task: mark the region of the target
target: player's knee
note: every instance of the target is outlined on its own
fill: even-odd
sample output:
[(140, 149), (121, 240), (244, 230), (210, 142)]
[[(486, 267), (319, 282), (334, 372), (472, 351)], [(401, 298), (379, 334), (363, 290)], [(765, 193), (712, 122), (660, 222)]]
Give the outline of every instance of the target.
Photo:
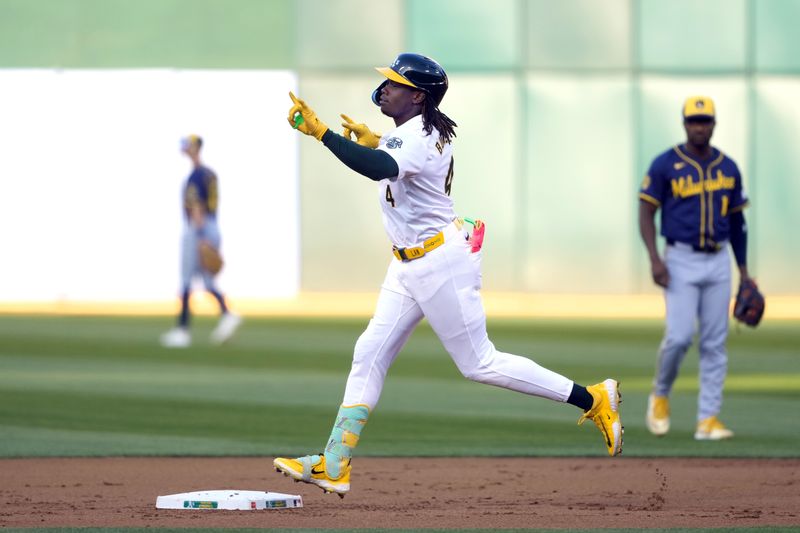
[(469, 368), (461, 368), (459, 369), (464, 378), (468, 379), (468, 380), (480, 383), (483, 382), (483, 374), (479, 368), (475, 367), (471, 367)]
[(686, 332), (672, 331), (667, 333), (663, 342), (664, 348), (682, 350), (686, 350), (691, 346), (693, 338), (693, 332), (691, 331)]
[(372, 322), (371, 322), (367, 329), (360, 335), (355, 344), (353, 358), (353, 365), (367, 364), (371, 364), (381, 350), (382, 346), (386, 344), (381, 335), (377, 334)]
[(482, 383), (486, 382), (489, 376), (487, 370), (491, 365), (491, 361), (476, 359), (469, 362), (462, 362), (458, 364), (458, 368), (462, 375), (462, 376), (471, 381)]
[(377, 349), (377, 345), (363, 334), (358, 339), (354, 347), (353, 360), (353, 365), (361, 364), (366, 359), (370, 353), (372, 353)]
[(711, 341), (701, 341), (699, 345), (699, 350), (702, 357), (706, 357), (718, 359), (726, 359), (726, 354), (725, 341), (715, 340)]

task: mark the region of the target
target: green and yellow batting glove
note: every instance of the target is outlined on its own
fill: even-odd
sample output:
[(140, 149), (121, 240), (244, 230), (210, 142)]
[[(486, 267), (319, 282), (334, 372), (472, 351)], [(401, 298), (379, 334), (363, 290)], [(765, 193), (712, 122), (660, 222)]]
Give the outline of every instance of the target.
[(357, 144), (374, 149), (378, 147), (381, 136), (381, 134), (370, 130), (364, 123), (356, 123), (344, 113), (339, 116), (341, 116), (344, 121), (341, 125), (345, 128), (343, 135), (349, 139), (352, 131), (356, 136), (356, 140)]
[(328, 126), (318, 119), (315, 112), (301, 99), (298, 98), (290, 91), (289, 95), (293, 102), (293, 106), (289, 109), (288, 121), (292, 127), (307, 135), (312, 136), (321, 141), (324, 134), (328, 129)]

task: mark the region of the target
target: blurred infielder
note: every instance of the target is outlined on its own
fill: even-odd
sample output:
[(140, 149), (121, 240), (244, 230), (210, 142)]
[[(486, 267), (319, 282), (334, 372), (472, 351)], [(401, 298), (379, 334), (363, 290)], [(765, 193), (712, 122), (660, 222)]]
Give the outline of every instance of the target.
[[(523, 357), (498, 351), (487, 336), (486, 319), (480, 296), (480, 242), (483, 226), (477, 221), (471, 239), (457, 216), (450, 195), (454, 168), (452, 148), (456, 124), (438, 109), (448, 87), (448, 78), (439, 63), (418, 54), (400, 54), (390, 67), (376, 69), (386, 78), (373, 93), (372, 100), (395, 124), (396, 128), (382, 136), (344, 116), (345, 137), (333, 133), (304, 101), (289, 93), (294, 104), (289, 111), (289, 122), (303, 133), (319, 140), (347, 166), (376, 182), (386, 232), (391, 242), (393, 256), (381, 289), (374, 315), (356, 345), (343, 400), (323, 453), (293, 459), (275, 458), (274, 465), (282, 473), (342, 496), (350, 490), (351, 456), (368, 417), (378, 402), (387, 371), (416, 326), (425, 317), (465, 378), (577, 406), (585, 411), (578, 421), (593, 420), (602, 433), (610, 456), (621, 453), (623, 432), (619, 414), (620, 398), (617, 381), (610, 379), (586, 388)], [(355, 133), (357, 142), (349, 140), (349, 133)]]
[(215, 275), (202, 265), (200, 255), (200, 247), (207, 244), (214, 250), (219, 250), (221, 238), (216, 219), (219, 195), (217, 177), (213, 171), (201, 163), (200, 154), (203, 143), (202, 138), (196, 135), (191, 135), (181, 140), (181, 150), (192, 161), (193, 169), (183, 189), (183, 199), (185, 222), (182, 240), (181, 261), (181, 309), (176, 327), (161, 336), (161, 344), (167, 347), (187, 347), (191, 345), (189, 303), (192, 279), (196, 276), (202, 277), (206, 289), (218, 302), (221, 314), (220, 321), (211, 334), (211, 341), (217, 345), (229, 340), (241, 323), (241, 317), (229, 311), (223, 295), (216, 287), (214, 281)]
[[(728, 244), (732, 247), (742, 280), (750, 279), (746, 263), (747, 235), (743, 209), (749, 204), (743, 190), (741, 174), (735, 162), (709, 143), (716, 123), (714, 102), (708, 97), (699, 96), (686, 99), (683, 109), (683, 119), (687, 141), (660, 154), (652, 163), (639, 192), (639, 230), (649, 255), (654, 282), (665, 289), (666, 315), (666, 330), (660, 347), (652, 393), (649, 397), (646, 419), (647, 428), (655, 435), (666, 435), (670, 426), (669, 394), (699, 323), (700, 383), (695, 440), (721, 440), (734, 435), (717, 417), (721, 409), (723, 386), (727, 370), (726, 345), (731, 284), (730, 262)], [(661, 208), (661, 232), (667, 243), (663, 261), (657, 252), (654, 214)]]

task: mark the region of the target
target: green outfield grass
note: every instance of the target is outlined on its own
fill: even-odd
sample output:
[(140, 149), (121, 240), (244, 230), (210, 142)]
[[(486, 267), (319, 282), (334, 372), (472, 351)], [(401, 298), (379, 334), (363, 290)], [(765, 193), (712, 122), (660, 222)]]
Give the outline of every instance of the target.
[[(355, 341), (367, 320), (248, 319), (231, 346), (213, 347), (206, 341), (214, 322), (204, 317), (196, 320), (194, 348), (169, 351), (158, 346), (158, 335), (171, 326), (171, 318), (0, 316), (0, 456), (189, 455), (293, 455), (319, 451), (325, 442), (341, 399)], [(673, 397), (673, 431), (663, 439), (650, 436), (643, 426), (644, 409), (662, 326), (659, 321), (489, 321), (489, 332), (498, 349), (527, 356), (586, 385), (612, 376), (622, 381), (625, 456), (677, 456), (800, 457), (800, 428), (793, 421), (800, 402), (800, 322), (775, 322), (730, 334), (730, 369), (722, 418), (737, 434), (731, 441), (711, 443), (693, 441), (697, 383), (697, 351), (689, 352)], [(365, 429), (357, 453), (364, 456), (546, 455), (601, 456), (607, 452), (594, 426), (576, 427), (579, 412), (572, 407), (470, 382), (462, 378), (430, 329), (422, 324), (391, 370), (379, 405)]]

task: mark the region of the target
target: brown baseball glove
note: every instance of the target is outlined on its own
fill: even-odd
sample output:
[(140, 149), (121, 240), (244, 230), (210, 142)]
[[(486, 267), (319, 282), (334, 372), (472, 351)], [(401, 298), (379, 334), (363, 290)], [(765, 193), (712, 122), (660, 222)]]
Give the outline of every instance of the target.
[(199, 248), (200, 262), (203, 269), (215, 275), (220, 272), (224, 264), (224, 262), (218, 250), (213, 247), (206, 241), (200, 241)]
[(765, 308), (765, 299), (763, 295), (759, 290), (755, 282), (751, 278), (746, 278), (740, 284), (739, 289), (736, 297), (733, 314), (735, 319), (751, 327), (756, 327), (759, 323), (763, 315)]

